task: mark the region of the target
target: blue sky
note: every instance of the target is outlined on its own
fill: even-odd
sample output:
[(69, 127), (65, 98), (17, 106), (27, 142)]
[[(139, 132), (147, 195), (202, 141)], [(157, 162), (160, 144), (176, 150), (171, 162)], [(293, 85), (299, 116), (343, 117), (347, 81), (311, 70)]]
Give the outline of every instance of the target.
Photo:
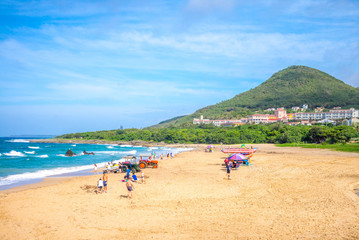
[(324, 71), (353, 86), (359, 87), (359, 0), (300, 0), (296, 1), (268, 0), (239, 1), (231, 0), (212, 0), (162, 1), (140, 0), (81, 1), (75, 0), (47, 1), (21, 1), (3, 0), (0, 4), (0, 136), (23, 134), (58, 134), (135, 127), (145, 127), (176, 116), (189, 114), (202, 107), (220, 102), (257, 86), (269, 78), (273, 73), (292, 65), (305, 65)]

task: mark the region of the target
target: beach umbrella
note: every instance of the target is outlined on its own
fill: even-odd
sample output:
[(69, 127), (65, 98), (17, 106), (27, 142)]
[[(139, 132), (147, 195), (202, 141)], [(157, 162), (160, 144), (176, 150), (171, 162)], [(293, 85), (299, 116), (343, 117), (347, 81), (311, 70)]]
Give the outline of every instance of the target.
[(245, 155), (241, 154), (234, 154), (227, 159), (232, 160), (247, 160), (247, 157)]
[(213, 145), (209, 145), (208, 144), (207, 149), (214, 148), (214, 146)]

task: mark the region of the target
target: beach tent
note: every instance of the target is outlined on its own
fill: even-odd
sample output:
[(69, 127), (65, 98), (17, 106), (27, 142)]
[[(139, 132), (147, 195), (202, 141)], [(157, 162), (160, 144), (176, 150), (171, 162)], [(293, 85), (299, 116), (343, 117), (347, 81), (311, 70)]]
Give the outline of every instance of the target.
[(206, 151), (213, 152), (214, 146), (213, 145), (209, 145), (208, 144), (207, 149)]

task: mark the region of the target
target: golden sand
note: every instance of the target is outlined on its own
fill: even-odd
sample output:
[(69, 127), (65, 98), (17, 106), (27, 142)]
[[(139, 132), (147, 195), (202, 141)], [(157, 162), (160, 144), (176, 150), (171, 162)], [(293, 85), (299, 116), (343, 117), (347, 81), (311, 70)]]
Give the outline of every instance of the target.
[(316, 149), (280, 148), (269, 145), (257, 145), (259, 149), (252, 159), (252, 166), (243, 166), (232, 172), (232, 180), (226, 180), (225, 168), (222, 164), (225, 156), (218, 148), (212, 153), (203, 152), (204, 146), (194, 151), (182, 153), (171, 159), (160, 160), (159, 169), (145, 169), (146, 184), (135, 183), (134, 198), (128, 199), (125, 184), (121, 181), (124, 174), (109, 174), (109, 191), (105, 194), (95, 194), (96, 182), (101, 175), (70, 178), (56, 184), (38, 185), (34, 188), (17, 191), (0, 192), (0, 239), (181, 239), (359, 239), (359, 198), (353, 190), (359, 187), (359, 154)]

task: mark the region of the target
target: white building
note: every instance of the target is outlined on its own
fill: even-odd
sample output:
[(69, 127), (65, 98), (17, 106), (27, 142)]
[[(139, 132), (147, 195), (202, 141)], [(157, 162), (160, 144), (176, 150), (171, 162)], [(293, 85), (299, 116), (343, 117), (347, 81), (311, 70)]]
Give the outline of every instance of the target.
[(254, 124), (264, 123), (268, 123), (269, 121), (269, 115), (267, 114), (256, 114), (252, 115), (249, 115), (248, 118), (248, 122)]
[(217, 120), (203, 119), (203, 115), (201, 115), (200, 119), (194, 118), (193, 120), (193, 124), (214, 124), (215, 126), (219, 126), (229, 124), (243, 124), (247, 123), (248, 120), (246, 118), (238, 119), (219, 120)]
[(295, 119), (298, 120), (314, 120), (329, 119), (333, 120), (346, 119), (354, 118), (359, 116), (359, 110), (356, 110), (353, 108), (349, 109), (333, 110), (331, 110), (328, 112), (323, 112), (299, 113), (295, 113)]
[(319, 120), (324, 119), (324, 117), (323, 113), (320, 112), (316, 113), (308, 113), (305, 112), (301, 113), (295, 113), (295, 120)]
[(355, 118), (359, 116), (359, 110), (356, 110), (353, 108), (349, 109), (345, 109), (335, 110), (330, 110), (329, 112), (325, 112), (324, 114), (324, 118), (331, 119), (340, 119)]

